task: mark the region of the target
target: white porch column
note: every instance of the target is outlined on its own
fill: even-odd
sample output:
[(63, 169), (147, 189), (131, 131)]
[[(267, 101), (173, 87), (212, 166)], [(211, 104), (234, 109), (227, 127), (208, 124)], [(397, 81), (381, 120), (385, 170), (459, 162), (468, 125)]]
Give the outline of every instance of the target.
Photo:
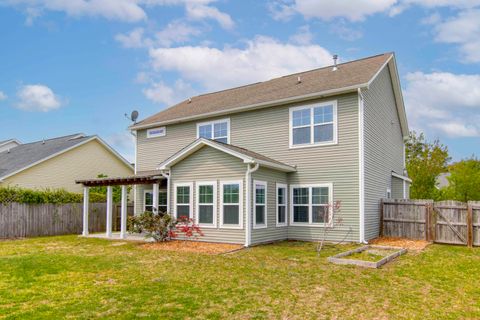
[(87, 236), (89, 233), (88, 228), (89, 224), (88, 220), (89, 216), (89, 187), (84, 186), (83, 203), (83, 229), (82, 236)]
[(121, 189), (121, 229), (120, 236), (121, 240), (126, 238), (127, 224), (127, 186), (122, 184)]
[(153, 212), (154, 214), (158, 214), (159, 195), (159, 184), (158, 182), (153, 184), (153, 188), (152, 193), (153, 193), (152, 197), (153, 207)]
[(107, 199), (106, 218), (106, 237), (108, 238), (112, 237), (112, 215), (113, 203), (113, 199), (112, 186), (108, 186), (107, 189)]

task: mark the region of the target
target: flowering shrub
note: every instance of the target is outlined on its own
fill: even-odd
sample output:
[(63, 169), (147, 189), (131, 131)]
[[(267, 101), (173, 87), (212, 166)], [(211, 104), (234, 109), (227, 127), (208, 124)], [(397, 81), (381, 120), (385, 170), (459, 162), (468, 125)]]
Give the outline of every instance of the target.
[(190, 218), (186, 216), (181, 216), (176, 220), (175, 225), (175, 230), (171, 230), (170, 236), (173, 238), (177, 238), (182, 233), (186, 240), (196, 239), (197, 237), (202, 236), (204, 235), (199, 226), (194, 223), (193, 219)]

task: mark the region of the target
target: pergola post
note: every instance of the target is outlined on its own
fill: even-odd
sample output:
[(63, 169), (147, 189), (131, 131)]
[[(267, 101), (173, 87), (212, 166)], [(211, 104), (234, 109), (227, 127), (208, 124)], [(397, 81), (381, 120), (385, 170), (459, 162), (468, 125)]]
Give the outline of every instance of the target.
[(153, 193), (152, 200), (153, 212), (154, 214), (158, 214), (159, 196), (159, 184), (160, 183), (156, 182), (153, 184), (153, 188), (152, 193)]
[(88, 222), (89, 214), (89, 187), (85, 186), (84, 185), (83, 204), (83, 227), (82, 236), (88, 236), (89, 232), (88, 228), (89, 226), (89, 220)]
[(122, 184), (121, 189), (121, 229), (120, 236), (121, 240), (126, 238), (127, 224), (127, 186)]
[(113, 199), (112, 186), (107, 186), (107, 199), (106, 218), (106, 237), (108, 238), (112, 237), (112, 215), (113, 203)]

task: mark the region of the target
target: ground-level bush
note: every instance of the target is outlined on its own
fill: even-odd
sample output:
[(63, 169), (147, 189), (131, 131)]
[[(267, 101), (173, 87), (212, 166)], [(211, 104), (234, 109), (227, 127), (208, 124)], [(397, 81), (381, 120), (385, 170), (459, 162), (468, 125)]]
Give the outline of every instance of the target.
[[(9, 203), (13, 202), (31, 204), (42, 204), (49, 203), (54, 204), (77, 203), (81, 203), (83, 200), (83, 194), (69, 192), (63, 189), (52, 189), (36, 190), (14, 187), (0, 187), (0, 203)], [(90, 192), (89, 199), (90, 202), (106, 202), (106, 195), (97, 193)]]

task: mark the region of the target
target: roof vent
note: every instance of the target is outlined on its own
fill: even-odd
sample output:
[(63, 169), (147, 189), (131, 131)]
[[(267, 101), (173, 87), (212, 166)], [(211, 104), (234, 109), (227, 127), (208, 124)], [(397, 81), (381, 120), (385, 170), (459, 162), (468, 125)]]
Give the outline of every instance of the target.
[(302, 81), (300, 76), (298, 76), (297, 78), (297, 82), (299, 85)]
[(190, 97), (188, 100), (188, 103), (191, 103), (192, 101), (192, 99)]
[(45, 139), (43, 139), (42, 142), (42, 144), (45, 144)]
[(334, 64), (332, 70), (333, 71), (339, 70), (338, 69), (337, 65), (338, 55), (336, 54), (334, 55), (333, 56), (333, 60)]

